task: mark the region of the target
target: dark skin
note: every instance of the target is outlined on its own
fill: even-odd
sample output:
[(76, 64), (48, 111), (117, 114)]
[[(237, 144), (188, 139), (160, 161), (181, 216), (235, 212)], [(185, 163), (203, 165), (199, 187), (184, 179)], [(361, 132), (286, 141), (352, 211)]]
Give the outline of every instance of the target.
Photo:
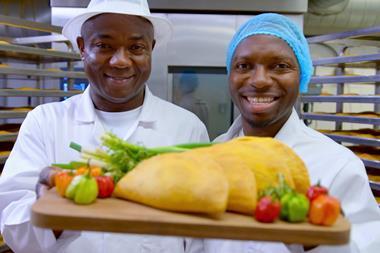
[[(292, 50), (286, 42), (274, 36), (266, 35), (254, 35), (243, 40), (236, 49), (232, 60), (230, 76), (229, 77), (230, 91), (232, 98), (242, 115), (243, 130), (245, 135), (251, 136), (274, 137), (286, 122), (290, 116), (294, 105), (299, 94), (299, 78), (300, 72), (297, 59)], [(310, 250), (317, 246), (304, 246), (304, 250)]]
[(230, 91), (233, 100), (241, 113), (243, 125), (244, 134), (251, 136), (274, 137), (286, 122), (290, 115), (299, 93), (299, 77), (300, 73), (297, 59), (292, 50), (286, 42), (274, 36), (268, 35), (255, 35), (247, 38), (240, 43), (235, 51), (231, 64), (231, 69), (229, 77)]
[[(95, 107), (100, 110), (108, 112), (118, 112), (131, 110), (143, 105), (144, 97), (145, 84), (149, 77), (151, 72), (151, 59), (152, 53), (155, 43), (153, 26), (149, 21), (141, 17), (119, 14), (106, 13), (92, 17), (83, 24), (81, 31), (81, 36), (77, 38), (77, 42), (84, 64), (84, 68), (91, 85), (90, 95)], [(38, 183), (36, 187), (37, 199), (41, 196), (50, 188), (54, 186), (54, 176), (57, 170), (51, 167), (46, 167), (41, 171)], [(57, 238), (61, 235), (63, 231), (57, 230), (52, 230)]]
[(103, 111), (114, 112), (120, 112), (135, 109), (143, 104), (145, 84), (148, 79), (151, 72), (151, 57), (155, 42), (154, 37), (153, 27), (150, 22), (140, 17), (117, 14), (111, 14), (107, 13), (96, 16), (85, 22), (81, 31), (82, 36), (77, 38), (77, 41), (84, 64), (84, 68), (91, 85), (90, 95), (96, 108)]

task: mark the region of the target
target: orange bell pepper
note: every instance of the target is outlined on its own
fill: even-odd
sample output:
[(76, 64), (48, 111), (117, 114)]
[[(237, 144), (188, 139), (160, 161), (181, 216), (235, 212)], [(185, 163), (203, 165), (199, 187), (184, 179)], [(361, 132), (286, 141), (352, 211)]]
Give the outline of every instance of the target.
[(57, 192), (63, 197), (65, 196), (66, 189), (71, 182), (74, 176), (75, 175), (71, 172), (65, 171), (61, 171), (56, 173), (54, 179)]
[(340, 213), (340, 204), (339, 200), (329, 195), (321, 195), (314, 199), (311, 203), (309, 214), (309, 222), (313, 224), (320, 225), (330, 226), (334, 224), (338, 217)]

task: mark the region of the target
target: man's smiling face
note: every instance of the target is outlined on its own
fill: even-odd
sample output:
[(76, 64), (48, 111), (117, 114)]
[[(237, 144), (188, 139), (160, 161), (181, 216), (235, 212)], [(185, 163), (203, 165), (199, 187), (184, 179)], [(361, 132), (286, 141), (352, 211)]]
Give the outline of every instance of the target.
[(275, 126), (279, 129), (284, 124), (291, 114), (293, 105), (295, 104), (299, 91), (299, 68), (297, 60), (292, 50), (286, 42), (279, 38), (269, 35), (255, 35), (247, 38), (240, 43), (236, 50), (232, 59), (230, 75), (229, 74), (230, 93), (235, 104), (239, 109), (243, 118), (243, 123), (257, 129)]
[(101, 14), (86, 21), (82, 28), (82, 37), (78, 37), (78, 44), (84, 63), (85, 70), (91, 85), (91, 97), (96, 107), (101, 110), (108, 111), (130, 110), (139, 106), (143, 103), (145, 83), (148, 79), (151, 71), (151, 57), (154, 44), (153, 33), (153, 28), (149, 21), (139, 17), (119, 14)]

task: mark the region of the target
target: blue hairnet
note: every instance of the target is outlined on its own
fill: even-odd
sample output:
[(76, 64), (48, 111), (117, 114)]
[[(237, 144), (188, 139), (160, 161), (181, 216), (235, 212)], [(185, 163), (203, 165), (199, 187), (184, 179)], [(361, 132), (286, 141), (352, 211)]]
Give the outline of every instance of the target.
[(269, 13), (256, 16), (247, 21), (243, 26), (241, 26), (230, 42), (227, 53), (226, 65), (228, 74), (230, 74), (232, 58), (237, 47), (244, 39), (250, 36), (260, 34), (275, 36), (285, 41), (292, 49), (298, 61), (300, 72), (300, 92), (307, 92), (309, 83), (313, 70), (312, 62), (309, 50), (308, 44), (302, 32), (296, 24), (288, 18), (280, 14)]

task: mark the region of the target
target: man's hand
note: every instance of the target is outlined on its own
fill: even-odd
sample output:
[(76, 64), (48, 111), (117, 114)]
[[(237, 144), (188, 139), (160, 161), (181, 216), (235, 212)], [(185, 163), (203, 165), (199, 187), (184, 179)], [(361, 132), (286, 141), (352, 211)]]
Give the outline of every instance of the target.
[(319, 246), (317, 245), (312, 246), (310, 245), (304, 245), (303, 247), (305, 252), (313, 249)]
[(40, 173), (38, 183), (37, 181), (36, 190), (37, 198), (41, 197), (47, 190), (55, 186), (54, 178), (56, 173), (60, 171), (61, 169), (54, 167), (45, 167)]
[[(40, 173), (38, 183), (37, 181), (36, 189), (37, 199), (44, 195), (49, 189), (55, 186), (55, 182), (54, 180), (55, 174), (61, 170), (61, 169), (54, 167), (45, 167)], [(53, 230), (54, 236), (55, 234), (56, 240), (61, 235), (63, 231), (61, 230)]]

